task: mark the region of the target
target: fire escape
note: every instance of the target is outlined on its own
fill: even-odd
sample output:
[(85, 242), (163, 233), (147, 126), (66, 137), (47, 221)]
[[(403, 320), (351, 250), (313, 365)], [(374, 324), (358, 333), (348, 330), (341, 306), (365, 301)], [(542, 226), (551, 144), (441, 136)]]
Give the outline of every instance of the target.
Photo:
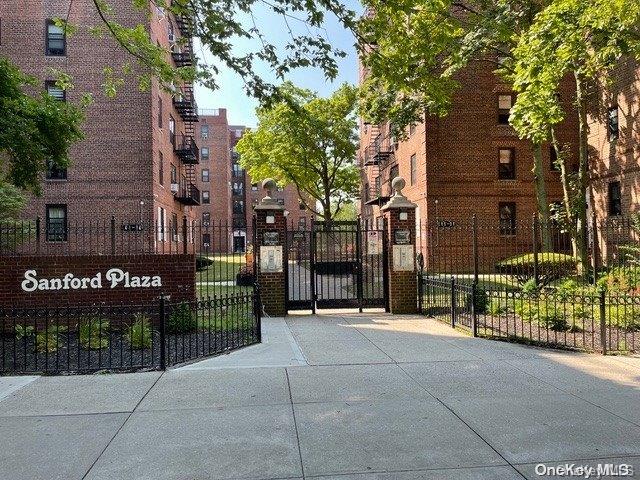
[[(174, 144), (174, 152), (180, 159), (183, 165), (179, 188), (175, 198), (180, 203), (191, 206), (200, 205), (200, 192), (196, 185), (196, 166), (199, 162), (199, 149), (195, 140), (195, 124), (198, 120), (198, 110), (194, 95), (193, 83), (186, 83), (174, 91), (173, 100), (174, 107), (184, 122), (184, 131), (178, 135)], [(176, 15), (176, 23), (181, 34), (181, 42), (173, 44), (171, 48), (173, 61), (177, 67), (191, 66), (194, 62), (193, 51), (193, 20), (185, 15)]]
[(373, 180), (373, 185), (368, 184), (364, 186), (363, 198), (365, 205), (376, 205), (381, 207), (389, 200), (392, 193), (391, 182), (398, 173), (398, 169), (395, 157), (395, 140), (389, 131), (391, 128), (382, 128), (378, 125), (369, 125), (372, 130), (371, 135), (371, 142), (365, 149), (362, 159), (362, 167), (368, 170), (367, 178), (369, 181)]

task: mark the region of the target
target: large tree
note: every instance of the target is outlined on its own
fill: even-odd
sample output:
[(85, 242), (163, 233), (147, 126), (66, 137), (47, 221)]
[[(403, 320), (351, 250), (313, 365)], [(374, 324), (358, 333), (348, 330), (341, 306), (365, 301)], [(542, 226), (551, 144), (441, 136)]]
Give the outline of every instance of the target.
[[(69, 160), (68, 153), (71, 145), (82, 138), (81, 125), (83, 118), (83, 105), (78, 106), (71, 103), (58, 101), (46, 93), (35, 95), (30, 94), (29, 88), (39, 89), (39, 81), (24, 74), (14, 65), (5, 58), (0, 57), (0, 184), (7, 183), (36, 194), (40, 192), (40, 182), (42, 174), (47, 168), (48, 164), (58, 168), (66, 167)], [(0, 218), (2, 218), (2, 209), (5, 204), (0, 196)], [(9, 191), (3, 188), (0, 192)]]
[[(332, 45), (324, 28), (327, 15), (333, 15), (348, 27), (353, 27), (356, 14), (337, 0), (129, 0), (134, 10), (140, 12), (139, 18), (143, 19), (153, 12), (170, 13), (183, 19), (192, 36), (197, 38), (206, 54), (197, 56), (195, 65), (176, 68), (172, 63), (169, 50), (151, 39), (146, 22), (136, 22), (136, 16), (130, 14), (131, 9), (112, 5), (110, 0), (90, 0), (100, 22), (88, 25), (75, 20), (73, 0), (65, 0), (69, 3), (68, 14), (56, 21), (71, 35), (83, 28), (101, 38), (115, 40), (130, 56), (124, 65), (108, 65), (105, 69), (105, 91), (110, 95), (115, 95), (119, 86), (129, 77), (133, 77), (143, 89), (149, 87), (152, 78), (168, 89), (183, 82), (198, 81), (213, 90), (219, 88), (218, 78), (219, 68), (223, 65), (238, 74), (244, 83), (248, 94), (266, 102), (279, 99), (277, 87), (258, 72), (270, 70), (280, 83), (293, 68), (316, 67), (329, 79), (336, 78), (338, 71), (337, 59), (347, 55), (344, 51)], [(185, 37), (177, 39), (179, 46), (185, 46)], [(274, 18), (280, 18), (280, 25), (274, 24)], [(267, 17), (267, 22), (261, 22), (261, 17)], [(275, 29), (283, 32), (274, 34)], [(134, 62), (138, 68), (132, 68)], [(267, 68), (255, 68), (259, 65)]]
[(292, 184), (296, 186), (300, 199), (309, 210), (329, 221), (340, 212), (344, 204), (357, 195), (359, 188), (359, 173), (355, 162), (357, 146), (355, 109), (356, 105), (356, 89), (345, 84), (328, 98), (318, 97), (311, 91), (298, 88), (287, 82), (280, 90), (283, 100), (257, 110), (259, 124), (256, 129), (245, 133), (236, 147), (241, 156), (241, 164), (252, 178), (273, 178), (281, 185)]
[[(578, 261), (584, 276), (588, 274), (587, 194), (589, 183), (588, 123), (587, 119), (589, 103), (598, 100), (588, 92), (598, 80), (606, 81), (607, 75), (624, 55), (640, 56), (640, 3), (635, 0), (554, 0), (551, 4), (536, 16), (532, 25), (519, 39), (517, 46), (513, 51), (515, 60), (512, 78), (515, 88), (519, 93), (512, 112), (512, 122), (519, 134), (537, 143), (548, 140), (552, 141), (558, 153), (564, 190), (563, 210), (561, 216), (572, 235), (574, 254)], [(554, 128), (570, 113), (577, 115), (579, 130), (579, 169), (573, 176), (567, 170), (566, 162), (554, 135)], [(575, 103), (574, 112), (566, 112), (558, 100), (561, 80), (569, 74), (575, 79)]]

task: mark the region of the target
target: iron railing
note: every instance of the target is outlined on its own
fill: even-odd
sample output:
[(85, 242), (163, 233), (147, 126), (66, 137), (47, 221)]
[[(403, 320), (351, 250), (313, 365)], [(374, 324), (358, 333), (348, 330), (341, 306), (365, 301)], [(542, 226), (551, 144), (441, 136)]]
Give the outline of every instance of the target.
[(86, 373), (98, 371), (131, 371), (145, 369), (160, 369), (254, 344), (260, 341), (260, 307), (259, 295), (256, 291), (248, 294), (236, 293), (190, 302), (173, 303), (163, 298), (153, 304), (120, 306), (62, 307), (40, 308), (0, 308), (0, 374), (31, 373)]

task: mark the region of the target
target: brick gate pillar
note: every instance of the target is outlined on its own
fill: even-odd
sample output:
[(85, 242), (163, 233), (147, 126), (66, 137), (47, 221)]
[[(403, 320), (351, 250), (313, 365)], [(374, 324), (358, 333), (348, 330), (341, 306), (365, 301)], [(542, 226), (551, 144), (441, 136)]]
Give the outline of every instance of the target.
[(254, 255), (256, 255), (257, 275), (257, 281), (259, 285), (261, 298), (264, 310), (268, 315), (281, 317), (286, 315), (286, 290), (285, 286), (286, 278), (284, 259), (284, 250), (286, 246), (286, 221), (284, 213), (285, 207), (278, 204), (276, 199), (272, 198), (273, 191), (277, 188), (273, 179), (265, 179), (261, 185), (267, 194), (255, 208), (255, 217), (256, 239), (254, 247)]
[(417, 313), (417, 281), (415, 265), (416, 249), (415, 250), (416, 236), (415, 213), (417, 205), (411, 202), (401, 193), (406, 184), (405, 180), (401, 177), (395, 177), (392, 182), (392, 187), (395, 193), (386, 205), (381, 209), (386, 218), (388, 243), (389, 247), (388, 266), (389, 307), (392, 314), (402, 314)]

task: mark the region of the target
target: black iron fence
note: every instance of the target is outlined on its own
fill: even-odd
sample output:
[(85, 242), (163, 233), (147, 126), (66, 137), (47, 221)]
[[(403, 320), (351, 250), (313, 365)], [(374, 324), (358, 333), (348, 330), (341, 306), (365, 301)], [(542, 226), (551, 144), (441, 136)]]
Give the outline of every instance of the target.
[(474, 334), (591, 351), (625, 353), (640, 352), (640, 218), (616, 218), (601, 222), (591, 221), (588, 230), (587, 265), (577, 260), (569, 228), (555, 223), (544, 225), (535, 218), (528, 222), (491, 223), (473, 218), (466, 222), (434, 222), (419, 229), (419, 262), (421, 266), (419, 286), (419, 306), (423, 313), (469, 330)]
[(155, 303), (145, 305), (0, 309), (0, 373), (86, 373), (100, 371), (130, 371), (148, 369), (161, 369), (260, 342), (260, 318), (259, 295), (255, 294), (236, 294), (196, 301), (175, 303), (162, 299)]

